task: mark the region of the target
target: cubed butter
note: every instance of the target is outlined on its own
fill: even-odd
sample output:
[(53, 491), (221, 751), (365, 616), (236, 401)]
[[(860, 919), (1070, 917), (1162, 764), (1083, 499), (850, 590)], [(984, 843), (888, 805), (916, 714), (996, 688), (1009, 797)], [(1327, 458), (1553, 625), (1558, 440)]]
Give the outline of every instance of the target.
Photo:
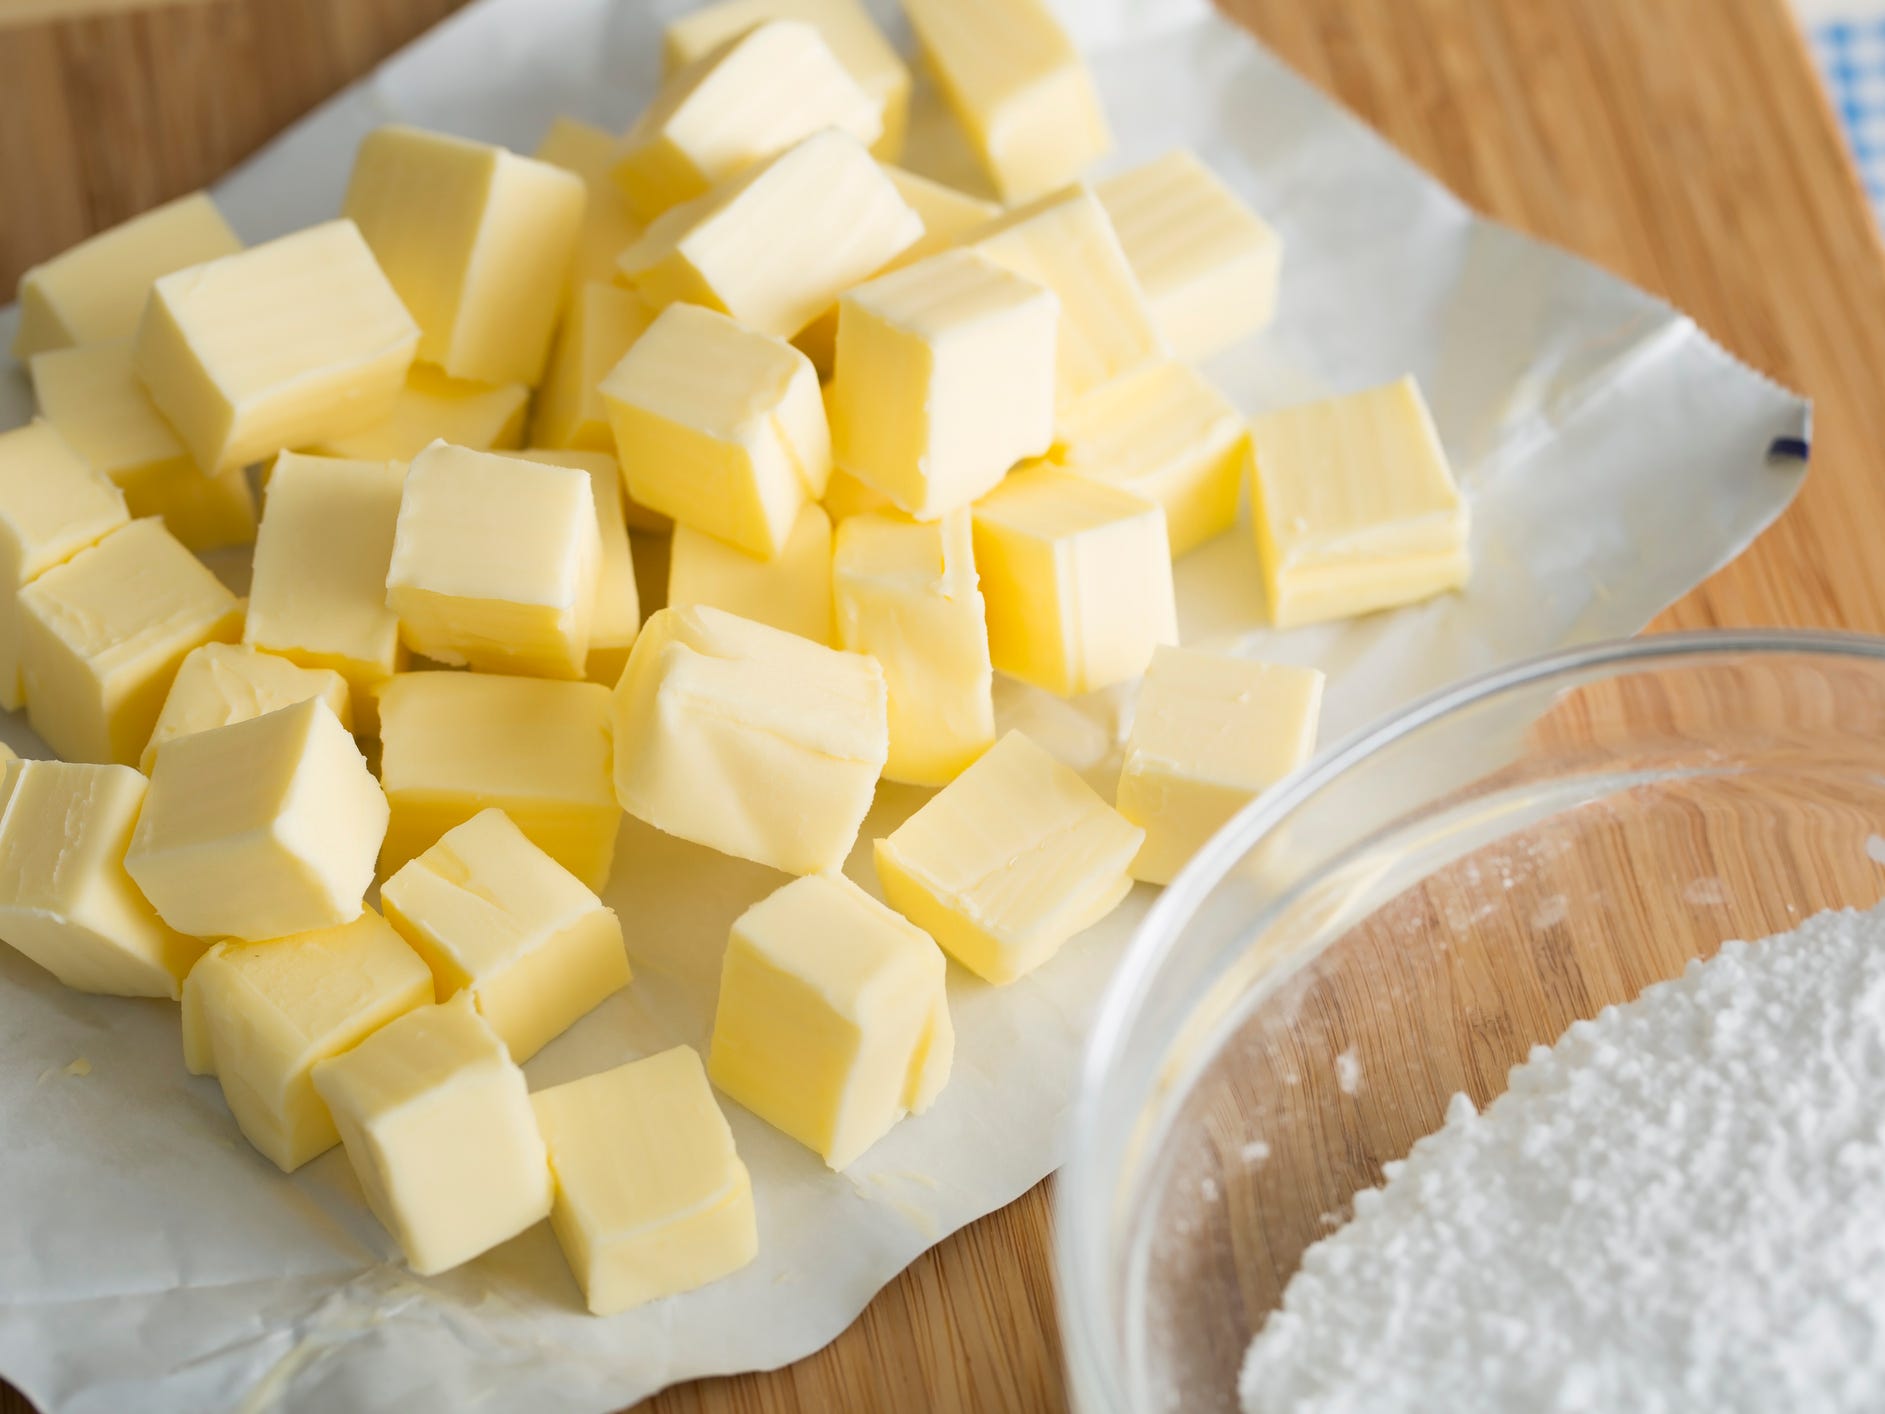
[(947, 102), (978, 151), (987, 172), (1006, 202), (1024, 201), (1077, 178), (1086, 167), (1111, 149), (1111, 137), (1094, 85), (1074, 45), (1045, 0), (901, 0)]
[(1251, 458), (1247, 423), (1241, 414), (1203, 377), (1185, 364), (1165, 361), (1103, 388), (1064, 413), (1059, 420), (1054, 460), (1071, 473), (1127, 491), (1163, 507), (1171, 554), (1177, 557), (1232, 527)]
[(546, 447), (614, 451), (614, 442), (600, 385), (653, 320), (653, 314), (633, 292), (611, 284), (590, 283), (574, 294), (538, 396), (531, 426), (532, 441)]
[(436, 996), (443, 1001), (464, 990), (521, 1064), (631, 979), (620, 921), (585, 884), (539, 848), (501, 810), (486, 809), (444, 834), (434, 845), (399, 869), (382, 887), (381, 902), (387, 919), (432, 969)]
[(946, 1001), (944, 955), (928, 935), (844, 877), (836, 874), (798, 878), (750, 908), (734, 923), (724, 958), (709, 1060), (709, 1075), (721, 1092), (814, 1151), (833, 1169), (844, 1169), (907, 1115), (925, 1110), (947, 1082), (955, 1040)]
[(588, 197), (566, 288), (565, 311), (584, 285), (594, 282), (607, 283), (615, 278), (617, 256), (641, 235), (642, 225), (634, 217), (611, 175), (618, 141), (614, 133), (568, 117), (556, 118), (533, 155), (537, 160), (573, 172), (584, 181)]
[(1099, 798), (1076, 773), (1019, 732), (1011, 732), (875, 847), (876, 874), (891, 905), (934, 938), (957, 961), (991, 983), (1008, 983), (1047, 962), (1070, 937), (1106, 917), (1131, 889), (1130, 865), (1145, 835)]
[(602, 685), (471, 673), (425, 672), (398, 675), (381, 692), (381, 780), (392, 811), (381, 861), (381, 874), (391, 874), (455, 827), (490, 806), (502, 809), (525, 835), (590, 887), (600, 892), (609, 876), (621, 814), (611, 786), (610, 691)]
[[(834, 525), (853, 516), (870, 512), (895, 512), (895, 507), (886, 496), (839, 468), (834, 467), (828, 482), (826, 493), (821, 502)], [(827, 395), (831, 388), (827, 384)]]
[(411, 461), (435, 439), (480, 451), (514, 448), (521, 444), (529, 390), (523, 383), (488, 384), (453, 378), (429, 364), (414, 364), (387, 420), (371, 428), (328, 440), (307, 450), (325, 456), (360, 461)]
[(476, 1011), (469, 994), (448, 1002), (407, 1012), (350, 1050), (314, 1065), (314, 1086), (332, 1114), (346, 1152), (372, 1211), (398, 1243), (413, 1271), (432, 1276), (470, 1260), (551, 1215), (553, 1192), (547, 1151), (537, 1129), (524, 1076), (496, 1033)]
[(1281, 238), (1190, 152), (1180, 148), (1095, 185), (1143, 291), (1158, 329), (1177, 359), (1200, 362), (1267, 325), (1274, 313), (1283, 248)]
[(1262, 415), (1250, 423), (1254, 450), (1253, 521), (1274, 623), (1284, 627), (1410, 603), (1465, 585), (1470, 571), (1468, 508), (1453, 478), (1438, 432), (1412, 376), (1373, 389)]
[(215, 474), (272, 455), (284, 447), (306, 446), (373, 427), (391, 416), (417, 347), (418, 330), (351, 220), (319, 224), (249, 250), (163, 276), (156, 282), (138, 329), (133, 354), (137, 375), (200, 469)]
[(565, 169), (466, 139), (391, 124), (370, 134), (360, 144), (342, 210), (355, 223), (421, 331), (417, 356), (455, 378), (535, 385), (541, 377), (583, 220), (587, 190), (581, 178)]
[(210, 643), (193, 650), (182, 661), (138, 766), (149, 775), (159, 748), (169, 740), (248, 720), (315, 697), (326, 703), (343, 727), (351, 728), (352, 716), (347, 680), (331, 669), (302, 667), (285, 658), (238, 644)]
[(829, 129), (813, 135), (697, 198), (665, 212), (620, 259), (619, 268), (645, 301), (657, 308), (684, 301), (723, 311), (756, 330), (788, 339), (832, 306), (843, 291), (874, 274), (922, 235), (922, 223), (864, 147), (846, 133)]
[(1019, 460), (1044, 453), (1053, 441), (1058, 300), (1047, 289), (967, 252), (951, 250), (849, 290), (840, 302), (835, 379), (831, 397), (833, 452), (836, 463), (916, 517), (930, 519), (967, 505), (989, 491)]
[(705, 606), (661, 610), (645, 624), (613, 699), (615, 789), (623, 810), (682, 839), (799, 875), (836, 869), (842, 866), (868, 810), (889, 749), (884, 673), (873, 659), (811, 643), (803, 638)]
[(757, 1253), (756, 1216), (749, 1173), (737, 1154), (730, 1128), (716, 1103), (697, 1052), (680, 1045), (652, 1056), (540, 1091), (530, 1097), (556, 1184), (551, 1225), (591, 1312), (602, 1316), (705, 1285), (748, 1264)]
[(1177, 643), (1176, 615), (1168, 537), (1163, 512), (1156, 504), (1106, 484), (1077, 477), (1044, 463), (1019, 469), (973, 509), (974, 555), (987, 605), (990, 651), (996, 669), (1066, 697), (1106, 688), (1142, 673), (1158, 645)]
[(0, 707), (17, 711), (24, 703), (22, 656), (26, 631), (24, 610), (15, 591), (127, 523), (129, 519), (123, 495), (87, 462), (50, 422), (36, 421), (25, 427), (0, 432)]
[(192, 1073), (216, 1076), (238, 1125), (252, 1144), (282, 1170), (291, 1171), (334, 1146), (340, 1137), (328, 1108), (310, 1078), (315, 1064), (352, 1048), (395, 1018), (432, 1003), (432, 977), (426, 965), (379, 915), (368, 909), (351, 923), (261, 942), (222, 941), (209, 948), (183, 985), (183, 1035), (186, 1066)]
[(125, 853), (146, 794), (146, 779), (129, 766), (13, 760), (0, 775), (0, 939), (77, 990), (104, 994), (177, 998), (184, 978), (204, 949), (203, 941), (180, 934), (163, 923), (124, 870)]
[(640, 504), (767, 559), (780, 554), (806, 502), (823, 494), (831, 466), (830, 435), (816, 373), (803, 355), (780, 340), (754, 331), (713, 310), (683, 304), (665, 310), (600, 385), (631, 497)]
[(703, 603), (826, 645), (833, 643), (832, 604), (832, 528), (830, 518), (820, 506), (807, 503), (777, 557), (766, 561), (688, 526), (676, 526), (671, 547), (667, 603), (672, 608)]
[(1160, 649), (1150, 665), (1136, 705), (1116, 798), (1118, 812), (1146, 832), (1145, 841), (1131, 868), (1134, 878), (1158, 884), (1169, 884), (1194, 854), (1244, 806), (1306, 761), (1314, 750), (1324, 675), (1314, 668), (1272, 664), (1167, 647)]
[(969, 512), (960, 510), (932, 523), (917, 523), (896, 515), (860, 514), (841, 523), (836, 534), (833, 580), (840, 647), (873, 656), (884, 669), (888, 694), (889, 752), (884, 774), (891, 780), (936, 787), (948, 783), (995, 741), (991, 665), (985, 604), (978, 587)]
[(176, 199), (93, 236), (23, 273), (19, 285), (20, 322), (12, 352), (20, 361), (47, 350), (102, 341), (128, 339), (135, 331), (152, 283), (165, 274), (240, 251), (242, 245), (207, 194), (198, 191)]
[(34, 729), (64, 759), (133, 764), (140, 758), (183, 657), (203, 643), (236, 641), (242, 629), (242, 603), (156, 520), (141, 520), (122, 526), (63, 564), (46, 571), (18, 593), (24, 621), (21, 659), (29, 719)]

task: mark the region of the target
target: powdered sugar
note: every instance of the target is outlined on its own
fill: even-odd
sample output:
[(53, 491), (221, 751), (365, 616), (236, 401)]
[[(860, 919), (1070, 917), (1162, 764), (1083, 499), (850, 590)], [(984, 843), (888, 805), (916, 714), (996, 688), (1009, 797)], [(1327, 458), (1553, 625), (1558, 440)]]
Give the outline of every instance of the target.
[(1757, 944), (1727, 943), (1715, 958), (1536, 1049), (1482, 1116), (1457, 1096), (1442, 1129), (1388, 1169), (1385, 1186), (1357, 1196), (1353, 1221), (1313, 1247), (1247, 1356), (1239, 1389), (1247, 1414), (1411, 1410), (1885, 1410), (1885, 905), (1868, 912), (1821, 913), (1794, 931)]

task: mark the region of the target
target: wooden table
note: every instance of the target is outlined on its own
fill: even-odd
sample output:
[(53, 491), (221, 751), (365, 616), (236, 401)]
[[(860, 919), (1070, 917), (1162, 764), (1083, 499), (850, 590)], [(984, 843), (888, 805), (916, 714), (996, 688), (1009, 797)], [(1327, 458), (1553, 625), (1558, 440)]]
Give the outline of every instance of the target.
[[(1685, 308), (1737, 355), (1816, 400), (1814, 469), (1797, 504), (1748, 554), (1668, 611), (1658, 627), (1794, 624), (1885, 631), (1885, 385), (1885, 253), (1785, 0), (1240, 0), (1228, 7), (1302, 72), (1358, 112), (1478, 208), (1588, 256)], [(0, 286), (10, 286), (25, 265), (161, 199), (209, 181), (318, 100), (446, 12), (456, 0), (240, 0), (0, 31)], [(682, 1386), (646, 1406), (659, 1411), (1044, 1410), (1063, 1405), (1050, 1265), (1047, 1184), (916, 1261), (832, 1346), (782, 1372)], [(0, 1414), (26, 1414), (24, 1400), (0, 1386)]]

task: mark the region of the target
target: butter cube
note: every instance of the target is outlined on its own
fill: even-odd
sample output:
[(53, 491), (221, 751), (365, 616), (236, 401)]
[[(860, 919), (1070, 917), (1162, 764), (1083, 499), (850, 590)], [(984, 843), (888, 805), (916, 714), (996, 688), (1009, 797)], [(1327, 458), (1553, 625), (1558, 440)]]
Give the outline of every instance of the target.
[(649, 220), (822, 129), (837, 128), (869, 146), (881, 135), (881, 108), (850, 76), (813, 25), (784, 19), (763, 22), (733, 37), (667, 78), (654, 102), (625, 137), (613, 174), (638, 218)]
[(482, 143), (393, 124), (374, 131), (361, 142), (343, 205), (421, 330), (417, 357), (454, 377), (490, 383), (537, 383), (542, 373), (583, 221), (587, 192), (582, 179), (569, 171)]
[(243, 643), (282, 656), (306, 668), (329, 668), (349, 681), (356, 725), (365, 731), (374, 722), (376, 692), (405, 663), (396, 614), (386, 603), (386, 587), (406, 469), (383, 462), (357, 462), (283, 453), (273, 467), (257, 538)]
[(965, 248), (1053, 291), (1061, 302), (1056, 368), (1059, 407), (1068, 408), (1097, 389), (1165, 356), (1167, 351), (1153, 323), (1144, 295), (1102, 205), (1090, 190), (1081, 185), (1057, 192), (1010, 212), (974, 237)]
[(1054, 460), (1068, 472), (1119, 488), (1162, 506), (1172, 555), (1179, 556), (1232, 527), (1251, 458), (1247, 424), (1241, 414), (1201, 375), (1182, 363), (1157, 363), (1088, 397), (1060, 417)]
[(152, 283), (165, 274), (240, 251), (241, 243), (206, 193), (197, 192), (175, 199), (94, 236), (23, 273), (19, 285), (20, 322), (12, 352), (22, 362), (42, 351), (102, 341), (128, 339), (135, 331)]
[(843, 291), (872, 275), (922, 235), (922, 223), (864, 147), (848, 134), (829, 129), (813, 135), (701, 196), (666, 212), (620, 257), (619, 268), (645, 301), (657, 308), (684, 301), (723, 311), (756, 330), (789, 339), (831, 307)]
[(878, 105), (881, 132), (872, 150), (884, 160), (894, 160), (901, 151), (907, 127), (912, 80), (910, 72), (860, 0), (722, 0), (670, 21), (665, 32), (664, 59), (670, 74), (690, 64), (759, 23), (775, 19), (794, 19), (816, 25), (823, 39), (854, 80)]
[(889, 752), (884, 775), (893, 780), (934, 787), (948, 783), (995, 741), (991, 665), (985, 605), (977, 584), (969, 512), (957, 511), (934, 523), (916, 523), (894, 515), (861, 514), (845, 520), (837, 530), (833, 575), (840, 647), (875, 657), (884, 670), (888, 694)]
[(977, 149), (986, 170), (1006, 202), (1024, 201), (1077, 178), (1088, 165), (1111, 149), (1111, 137), (1094, 85), (1072, 42), (1045, 0), (903, 0), (902, 4), (949, 105)]
[(435, 993), (442, 1001), (464, 991), (521, 1064), (631, 979), (620, 921), (587, 886), (528, 839), (502, 811), (489, 808), (451, 830), (384, 882), (381, 899), (387, 919), (432, 969)]
[(1430, 414), (1412, 376), (1367, 391), (1265, 414), (1250, 424), (1255, 454), (1253, 520), (1273, 621), (1284, 627), (1409, 603), (1464, 585), (1470, 572), (1468, 509), (1455, 483)]
[(575, 294), (562, 326), (537, 402), (531, 427), (532, 441), (547, 447), (615, 451), (614, 443), (600, 384), (653, 321), (653, 313), (632, 292), (613, 285), (591, 283)]
[(1164, 512), (1155, 504), (1105, 484), (1068, 474), (1044, 463), (1016, 471), (973, 510), (974, 554), (988, 608), (989, 643), (995, 668), (1065, 697), (1093, 691), (1133, 678), (1144, 671), (1157, 645), (1177, 643), (1175, 602)]
[(507, 1053), (503, 1042), (465, 996), (408, 1012), (345, 1053), (317, 1063), (313, 1072), (315, 1088), (331, 1110), (349, 1159), (372, 1211), (398, 1242), (411, 1268), (420, 1275), (435, 1275), (470, 1260), (549, 1216), (554, 1198), (548, 1156), (536, 1126), (524, 1075)]
[(889, 903), (934, 938), (948, 954), (990, 983), (1008, 983), (1048, 961), (1070, 937), (1107, 916), (1131, 889), (1128, 869), (1145, 835), (1103, 802), (1076, 773), (1018, 732), (1011, 732), (887, 837), (876, 841), (875, 868)]
[(432, 977), (425, 964), (378, 914), (368, 909), (351, 923), (260, 942), (223, 941), (211, 946), (183, 984), (183, 1032), (186, 1067), (194, 1074), (215, 1075), (241, 1131), (264, 1156), (288, 1173), (340, 1142), (336, 1123), (310, 1077), (317, 1063), (347, 1051), (396, 1018), (432, 1003)]
[(181, 660), (194, 648), (211, 641), (233, 642), (242, 630), (242, 603), (156, 520), (140, 520), (123, 526), (21, 589), (17, 600), (24, 619), (21, 657), (29, 719), (35, 731), (64, 759), (132, 764), (140, 758)]
[(347, 923), (359, 916), (388, 821), (388, 805), (351, 736), (322, 698), (312, 698), (247, 720), (172, 739), (154, 757), (150, 793), (125, 865), (164, 921), (195, 936), (258, 940)]
[(521, 443), (529, 390), (523, 383), (486, 384), (450, 377), (429, 364), (414, 364), (387, 420), (371, 428), (327, 440), (309, 450), (321, 455), (351, 460), (411, 462), (431, 441), (440, 440), (479, 451), (517, 447)]
[(884, 673), (873, 659), (813, 644), (804, 639), (703, 605), (657, 612), (645, 625), (613, 696), (615, 789), (623, 810), (669, 834), (798, 875), (837, 869), (843, 864), (870, 804), (889, 749)]
[(305, 446), (372, 427), (391, 416), (418, 343), (418, 331), (353, 223), (342, 220), (311, 227), (254, 248), (164, 276), (155, 283), (134, 344), (134, 366), (155, 404), (203, 472), (218, 473), (271, 455), (285, 447)]
[(671, 545), (667, 603), (670, 608), (703, 603), (826, 645), (833, 643), (832, 604), (832, 528), (829, 516), (816, 504), (806, 504), (777, 558), (765, 561), (701, 532), (677, 525)]
[(1269, 323), (1274, 311), (1283, 249), (1282, 239), (1189, 151), (1179, 149), (1095, 185), (1144, 294), (1158, 329), (1176, 357), (1193, 363), (1206, 359)]
[(175, 932), (161, 921), (125, 872), (124, 857), (147, 789), (144, 777), (127, 766), (13, 760), (0, 775), (0, 938), (76, 990), (106, 994), (176, 998), (184, 980), (205, 944)]
[(129, 522), (124, 499), (108, 480), (91, 468), (50, 422), (36, 421), (26, 427), (0, 432), (0, 707), (17, 711), (24, 703), (22, 656), (26, 631), (24, 610), (13, 592)]
[(537, 1092), (531, 1099), (556, 1184), (551, 1225), (592, 1313), (605, 1315), (707, 1284), (748, 1264), (757, 1253), (757, 1227), (750, 1179), (695, 1051), (679, 1045), (653, 1056)]
[(841, 875), (816, 875), (794, 880), (750, 908), (734, 923), (723, 964), (709, 1063), (713, 1084), (744, 1107), (821, 1155), (833, 1170), (848, 1166), (906, 1114), (925, 1110), (945, 1084), (953, 1058), (953, 1034), (945, 993), (946, 959), (929, 936)]
[(399, 617), (401, 637), (410, 649), (437, 661), (486, 671), (575, 678), (584, 673), (603, 553), (591, 479), (585, 472), (434, 443), (413, 460), (406, 477), (386, 585), (388, 604)]
[[(895, 508), (888, 498), (840, 468), (834, 467), (821, 503), (834, 525), (853, 516), (870, 512), (895, 512)], [(830, 385), (826, 385), (829, 396)]]
[(502, 809), (526, 836), (591, 888), (600, 891), (608, 879), (621, 815), (611, 785), (610, 699), (608, 689), (598, 684), (465, 673), (429, 672), (398, 675), (381, 693), (381, 780), (392, 810), (380, 867), (388, 875), (432, 846), (443, 834), (490, 806)]
[(159, 748), (170, 740), (257, 717), (314, 698), (325, 702), (343, 727), (351, 728), (352, 716), (347, 681), (333, 670), (302, 668), (285, 658), (240, 645), (209, 643), (193, 650), (182, 660), (138, 767), (149, 775)]
[(688, 304), (667, 308), (601, 384), (630, 496), (639, 503), (767, 559), (780, 554), (805, 503), (824, 493), (830, 470), (830, 436), (816, 373), (803, 355), (782, 341), (746, 328), (724, 315)]
[(1162, 646), (1153, 658), (1137, 701), (1116, 798), (1118, 813), (1145, 831), (1145, 841), (1130, 871), (1139, 880), (1167, 885), (1206, 842), (1249, 802), (1307, 760), (1314, 748), (1324, 675), (1313, 668), (1269, 664)]
[(615, 276), (617, 256), (640, 235), (642, 229), (612, 177), (618, 139), (612, 132), (566, 117), (556, 118), (533, 155), (537, 160), (573, 172), (583, 180), (588, 194), (565, 294), (566, 311), (586, 284), (611, 282)]
[(1053, 441), (1058, 300), (1045, 289), (968, 253), (953, 250), (854, 288), (841, 299), (832, 408), (833, 455), (839, 465), (913, 515), (928, 520), (967, 505), (992, 488), (1017, 461), (1044, 453)]

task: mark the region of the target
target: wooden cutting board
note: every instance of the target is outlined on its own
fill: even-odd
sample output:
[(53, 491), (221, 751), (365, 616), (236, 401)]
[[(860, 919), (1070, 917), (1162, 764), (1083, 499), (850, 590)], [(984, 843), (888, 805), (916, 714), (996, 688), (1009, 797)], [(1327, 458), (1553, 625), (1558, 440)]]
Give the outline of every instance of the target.
[[(1479, 209), (1591, 258), (1682, 306), (1738, 356), (1816, 400), (1813, 469), (1798, 503), (1747, 554), (1666, 613), (1658, 628), (1790, 624), (1885, 632), (1885, 423), (1885, 253), (1785, 0), (1316, 0), (1226, 0), (1228, 8), (1313, 81), (1358, 112)], [(299, 114), (453, 7), (456, 0), (238, 0), (27, 26), (0, 32), (0, 289), (27, 264), (162, 199), (211, 180)], [(682, 1386), (648, 1403), (656, 1411), (1052, 1410), (1064, 1405), (1051, 1280), (1048, 1184), (919, 1259), (831, 1346), (785, 1371)], [(26, 1403), (0, 1387), (0, 1414), (24, 1414)]]

